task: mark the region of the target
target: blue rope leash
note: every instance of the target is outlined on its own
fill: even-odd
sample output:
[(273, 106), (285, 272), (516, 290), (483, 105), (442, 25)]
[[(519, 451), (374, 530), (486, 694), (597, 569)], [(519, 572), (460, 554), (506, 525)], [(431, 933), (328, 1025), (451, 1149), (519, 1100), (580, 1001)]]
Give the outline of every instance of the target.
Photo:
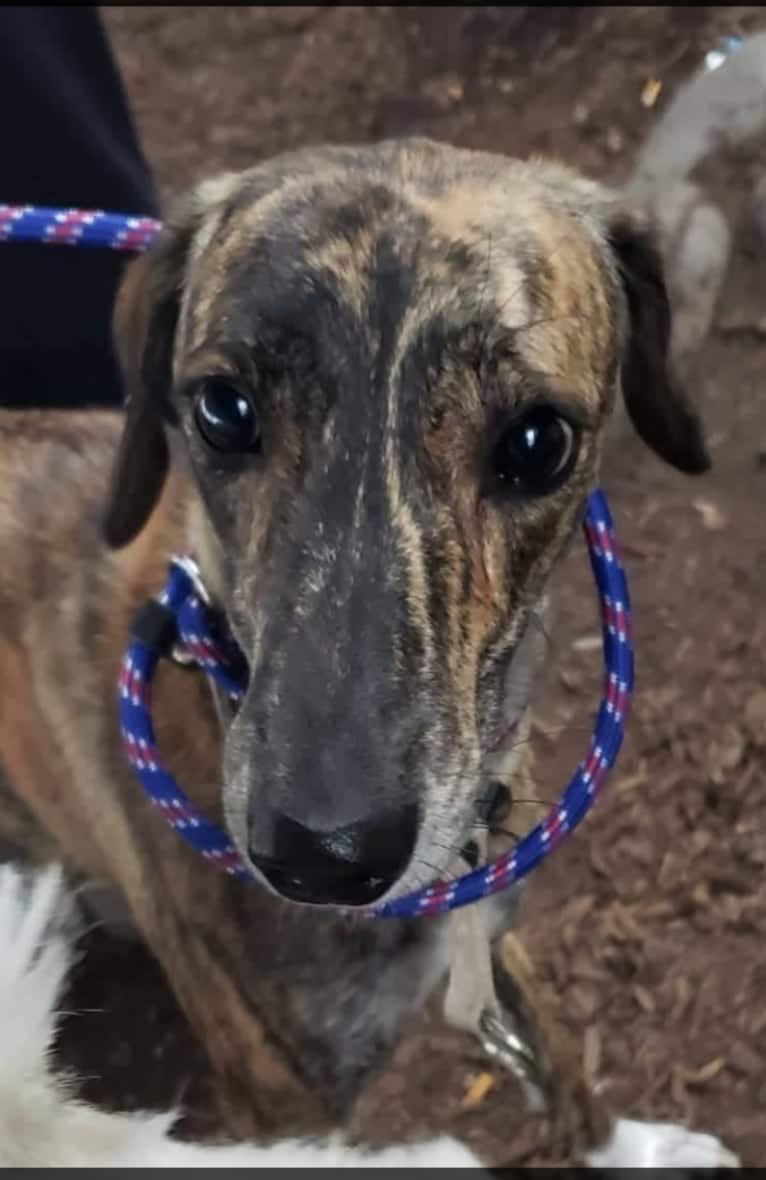
[(0, 242), (20, 242), (86, 246), (130, 252), (139, 252), (147, 249), (163, 227), (156, 219), (95, 211), (0, 204)]
[[(583, 528), (601, 605), (605, 668), (603, 695), (587, 754), (556, 804), (544, 820), (509, 851), (490, 864), (469, 872), (452, 882), (438, 882), (422, 890), (384, 904), (371, 911), (375, 916), (400, 918), (442, 913), (491, 895), (527, 875), (581, 822), (600, 790), (620, 751), (633, 683), (633, 654), (630, 631), (630, 604), (626, 577), (616, 547), (613, 524), (604, 493), (596, 490), (589, 499)], [(127, 757), (151, 800), (180, 834), (208, 860), (233, 876), (251, 879), (255, 876), (224, 832), (199, 814), (161, 762), (151, 719), (151, 683), (161, 653), (155, 645), (134, 636), (125, 655), (120, 676), (119, 697), (120, 724)], [(161, 222), (148, 218), (103, 212), (30, 206), (0, 205), (0, 242), (27, 242), (86, 246), (130, 252), (146, 251), (161, 230)], [(190, 563), (180, 558), (171, 563), (167, 584), (157, 602), (172, 616), (174, 631), (184, 655), (204, 669), (236, 702), (242, 695), (246, 676), (242, 657), (218, 631), (215, 615), (204, 602)]]
[[(613, 525), (604, 493), (598, 490), (589, 497), (584, 530), (602, 610), (605, 675), (603, 694), (588, 752), (560, 798), (544, 820), (510, 850), (491, 863), (450, 882), (439, 882), (402, 898), (392, 900), (371, 911), (375, 916), (402, 918), (441, 913), (474, 902), (506, 887), (532, 871), (585, 816), (615, 763), (622, 741), (633, 681), (633, 656), (630, 632), (630, 608), (627, 581), (616, 548)], [(161, 653), (153, 643), (134, 637), (125, 655), (120, 678), (119, 701), (120, 724), (126, 756), (152, 802), (194, 849), (226, 872), (240, 878), (256, 877), (223, 830), (201, 816), (161, 762), (151, 718), (151, 683)], [(172, 561), (166, 586), (158, 601), (172, 616), (183, 656), (201, 666), (235, 702), (244, 694), (245, 672), (241, 656), (222, 639), (213, 611), (204, 603), (189, 563), (181, 559)]]

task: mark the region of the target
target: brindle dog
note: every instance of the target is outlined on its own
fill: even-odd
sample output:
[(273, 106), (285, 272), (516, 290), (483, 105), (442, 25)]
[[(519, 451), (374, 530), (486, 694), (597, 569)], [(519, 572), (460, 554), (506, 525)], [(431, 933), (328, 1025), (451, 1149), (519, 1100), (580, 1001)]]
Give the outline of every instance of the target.
[[(237, 1133), (276, 1127), (291, 1097), (308, 1092), (316, 1120), (346, 1118), (353, 1099), (444, 971), (444, 922), (349, 919), (347, 909), (398, 896), (450, 871), (474, 823), (497, 732), (523, 718), (529, 698), (529, 641), (550, 573), (575, 531), (597, 472), (608, 419), (620, 389), (636, 430), (663, 459), (692, 474), (709, 464), (698, 419), (668, 371), (669, 310), (660, 261), (646, 220), (614, 194), (555, 163), (527, 162), (412, 140), (305, 150), (202, 184), (175, 208), (156, 247), (130, 267), (117, 308), (116, 331), (127, 387), (127, 413), (4, 413), (0, 419), (1, 756), (7, 782), (0, 815), (1, 837), (36, 859), (64, 855), (77, 871), (117, 886), (225, 1084), (228, 1125)], [(163, 585), (168, 557), (191, 551), (249, 663), (248, 693), (234, 716), (199, 674), (168, 664), (153, 695), (162, 754), (196, 804), (223, 822), (262, 880), (260, 889), (223, 877), (200, 861), (153, 811), (122, 756), (115, 707), (117, 672), (134, 610)]]

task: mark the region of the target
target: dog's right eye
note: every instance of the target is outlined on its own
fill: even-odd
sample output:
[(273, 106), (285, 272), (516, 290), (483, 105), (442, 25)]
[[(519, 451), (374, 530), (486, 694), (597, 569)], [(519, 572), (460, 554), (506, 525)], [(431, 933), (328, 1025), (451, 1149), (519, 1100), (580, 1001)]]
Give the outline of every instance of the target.
[(234, 385), (222, 379), (209, 379), (203, 385), (194, 402), (194, 421), (200, 434), (208, 445), (217, 451), (229, 453), (243, 453), (257, 451), (260, 445), (260, 429), (258, 415), (250, 398)]

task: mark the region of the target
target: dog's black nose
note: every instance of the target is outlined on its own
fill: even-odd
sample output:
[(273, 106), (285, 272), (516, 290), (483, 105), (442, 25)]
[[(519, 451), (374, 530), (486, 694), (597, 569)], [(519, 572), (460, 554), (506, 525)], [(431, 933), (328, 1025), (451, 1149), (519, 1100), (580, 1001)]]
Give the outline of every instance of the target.
[(412, 805), (378, 818), (327, 832), (314, 831), (281, 814), (274, 818), (272, 848), (268, 854), (261, 853), (255, 846), (258, 836), (256, 831), (251, 849), (251, 859), (275, 891), (285, 898), (297, 902), (351, 907), (369, 904), (382, 897), (404, 871), (412, 855), (417, 835), (417, 807)]

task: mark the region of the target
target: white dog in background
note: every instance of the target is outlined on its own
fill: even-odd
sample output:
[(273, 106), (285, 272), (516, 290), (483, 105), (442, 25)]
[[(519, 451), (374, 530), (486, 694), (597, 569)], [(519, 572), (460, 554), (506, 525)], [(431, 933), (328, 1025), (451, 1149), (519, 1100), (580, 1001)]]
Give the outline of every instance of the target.
[[(270, 1146), (185, 1144), (170, 1137), (174, 1114), (112, 1114), (75, 1100), (66, 1081), (52, 1072), (50, 1054), (57, 1018), (57, 1005), (72, 959), (73, 906), (63, 890), (60, 870), (33, 871), (0, 865), (0, 1167), (96, 1166), (113, 1167), (460, 1167), (483, 1168), (468, 1148), (450, 1137), (368, 1153), (344, 1143), (338, 1136), (319, 1144), (283, 1141)], [(591, 1154), (587, 1162), (597, 1168), (652, 1166), (683, 1168), (737, 1167), (738, 1162), (715, 1138), (686, 1131), (679, 1126), (619, 1120), (607, 1149)]]

